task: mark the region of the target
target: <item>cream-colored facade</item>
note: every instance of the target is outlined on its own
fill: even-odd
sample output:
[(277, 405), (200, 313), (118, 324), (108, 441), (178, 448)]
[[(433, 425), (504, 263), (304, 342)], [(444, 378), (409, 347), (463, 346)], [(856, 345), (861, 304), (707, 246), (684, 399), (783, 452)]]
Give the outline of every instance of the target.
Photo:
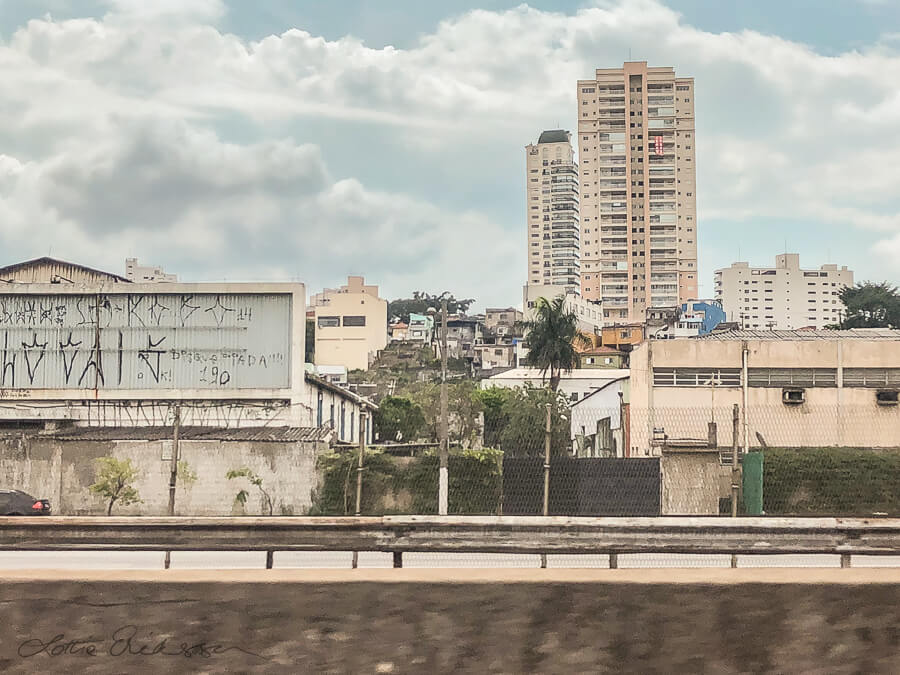
[(387, 301), (378, 297), (378, 286), (365, 284), (364, 277), (350, 276), (346, 285), (336, 289), (327, 289), (311, 297), (310, 304), (315, 313), (315, 365), (343, 365), (349, 370), (359, 369), (366, 370), (379, 351), (387, 345)]
[(549, 130), (541, 133), (537, 144), (526, 145), (526, 189), (528, 269), (526, 279), (529, 284), (551, 284), (563, 286), (570, 292), (579, 293), (581, 289), (579, 248), (578, 166), (575, 162), (570, 132), (562, 130)]
[(736, 330), (697, 338), (646, 341), (631, 352), (632, 455), (658, 455), (666, 443), (688, 444), (708, 440), (709, 422), (716, 421), (719, 447), (730, 448), (732, 438), (732, 407), (739, 405), (739, 445), (753, 449), (766, 445), (776, 447), (900, 447), (900, 406), (896, 405), (900, 381), (900, 332), (883, 329), (859, 329), (848, 331), (768, 331)]
[(173, 283), (177, 282), (177, 275), (173, 274), (167, 274), (162, 267), (154, 266), (143, 266), (139, 264), (138, 259), (134, 258), (126, 258), (126, 277), (131, 281), (139, 283)]
[(578, 153), (580, 169), (581, 253), (582, 296), (602, 301), (605, 319), (616, 322), (643, 321), (647, 307), (672, 306), (697, 297), (697, 232), (694, 100), (694, 78), (678, 77), (672, 67), (648, 67), (646, 62), (626, 62), (622, 68), (597, 70), (593, 79), (578, 80)]
[(840, 267), (834, 264), (824, 265), (817, 269), (800, 269), (799, 254), (786, 254), (776, 256), (775, 266), (767, 268), (750, 267), (747, 262), (736, 262), (729, 267), (715, 271), (715, 287), (716, 299), (721, 302), (728, 322), (737, 322), (745, 329), (765, 329), (788, 330), (802, 328), (821, 328), (839, 323), (844, 305), (838, 296), (842, 288), (854, 285), (853, 273), (846, 266)]

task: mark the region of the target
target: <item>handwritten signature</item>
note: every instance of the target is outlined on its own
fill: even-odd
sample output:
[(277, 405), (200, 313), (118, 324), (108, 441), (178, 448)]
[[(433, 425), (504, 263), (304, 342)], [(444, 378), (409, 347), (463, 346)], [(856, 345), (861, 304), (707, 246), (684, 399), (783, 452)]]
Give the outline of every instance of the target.
[(216, 641), (203, 641), (194, 643), (171, 640), (167, 638), (156, 638), (152, 635), (140, 637), (138, 627), (134, 625), (124, 625), (113, 632), (108, 639), (90, 637), (85, 639), (69, 638), (62, 632), (47, 640), (33, 638), (23, 641), (18, 648), (18, 655), (23, 658), (31, 658), (43, 654), (50, 657), (71, 656), (94, 657), (107, 655), (112, 657), (135, 656), (145, 657), (154, 656), (178, 656), (188, 658), (208, 658), (233, 652), (239, 652), (263, 660), (267, 660), (262, 656), (238, 646)]

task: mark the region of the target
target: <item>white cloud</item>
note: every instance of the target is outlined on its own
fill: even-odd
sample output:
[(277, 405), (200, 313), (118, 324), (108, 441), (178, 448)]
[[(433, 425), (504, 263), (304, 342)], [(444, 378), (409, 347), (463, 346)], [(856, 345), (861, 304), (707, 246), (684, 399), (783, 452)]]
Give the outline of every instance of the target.
[[(310, 283), (336, 283), (343, 272), (379, 269), (378, 282), (397, 294), (426, 282), (449, 286), (472, 295), (485, 287), (494, 261), (518, 258), (515, 245), (506, 241), (499, 226), (474, 213), (450, 213), (415, 198), (370, 190), (354, 180), (332, 180), (316, 147), (283, 140), (238, 146), (224, 142), (211, 133), (177, 122), (116, 124), (102, 141), (82, 143), (46, 160), (24, 163), (0, 154), (0, 217), (4, 222), (4, 249), (26, 248), (34, 241), (51, 243), (57, 256), (102, 266), (117, 265), (128, 255), (137, 253), (143, 258), (169, 261), (175, 268), (196, 278), (260, 279), (299, 278)], [(472, 271), (465, 278), (458, 277), (461, 262)], [(492, 242), (490, 246), (472, 246), (479, 241)]]
[[(0, 162), (0, 211), (10, 232), (35, 222), (59, 229), (58, 241), (82, 255), (102, 255), (78, 240), (88, 233), (112, 248), (175, 259), (167, 244), (173, 231), (189, 242), (190, 256), (178, 261), (216, 275), (308, 274), (303, 265), (316, 265), (316, 274), (355, 271), (413, 286), (472, 284), (470, 293), (515, 302), (524, 259), (521, 201), (502, 205), (508, 214), (498, 225), (479, 213), (479, 205), (445, 185), (440, 208), (410, 187), (408, 193), (377, 191), (351, 178), (334, 179), (325, 169), (330, 140), (313, 149), (275, 134), (268, 140), (238, 146), (210, 130), (221, 117), (237, 115), (252, 121), (260, 132), (307, 120), (364, 123), (370, 134), (392, 139), (393, 157), (370, 157), (390, 170), (409, 151), (448, 175), (474, 172), (486, 184), (521, 185), (524, 175), (491, 175), (478, 159), (522, 147), (547, 126), (575, 127), (575, 82), (599, 67), (618, 64), (628, 51), (654, 65), (671, 65), (696, 79), (699, 227), (702, 247), (706, 221), (750, 228), (754, 218), (805, 220), (860, 229), (860, 251), (895, 252), (900, 223), (900, 140), (899, 53), (888, 39), (866, 49), (827, 57), (804, 45), (750, 31), (714, 34), (686, 25), (677, 13), (653, 0), (611, 1), (585, 8), (570, 16), (523, 7), (503, 12), (475, 11), (444, 22), (410, 49), (372, 49), (352, 37), (328, 41), (297, 28), (253, 43), (215, 28), (224, 8), (220, 0), (109, 1), (110, 12), (103, 20), (33, 21), (0, 46), (0, 111), (11, 121), (0, 137), (10, 156)], [(471, 251), (494, 249), (502, 264)], [(202, 261), (201, 242), (216, 256)], [(365, 157), (365, 135), (354, 137)], [(449, 150), (460, 164), (446, 167)], [(299, 258), (285, 244), (300, 246)]]

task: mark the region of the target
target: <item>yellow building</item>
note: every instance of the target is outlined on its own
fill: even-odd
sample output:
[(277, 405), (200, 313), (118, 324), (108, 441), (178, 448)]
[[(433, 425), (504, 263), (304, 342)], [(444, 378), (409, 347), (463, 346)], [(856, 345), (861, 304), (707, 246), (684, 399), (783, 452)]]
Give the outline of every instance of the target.
[(366, 285), (363, 276), (349, 276), (347, 284), (337, 289), (326, 289), (310, 298), (310, 306), (314, 309), (315, 321), (315, 365), (344, 366), (349, 370), (359, 369), (366, 370), (379, 351), (387, 345), (387, 301), (378, 297), (378, 286)]

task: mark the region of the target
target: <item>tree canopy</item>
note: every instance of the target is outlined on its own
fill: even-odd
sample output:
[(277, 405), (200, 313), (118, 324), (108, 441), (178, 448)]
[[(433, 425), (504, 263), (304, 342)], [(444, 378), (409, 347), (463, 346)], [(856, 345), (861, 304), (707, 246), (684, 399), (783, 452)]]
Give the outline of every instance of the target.
[[(408, 324), (410, 313), (425, 314), (431, 308), (439, 312), (441, 308), (441, 301), (440, 296), (421, 291), (415, 291), (411, 298), (402, 298), (390, 301), (388, 308), (388, 315), (389, 321), (398, 320)], [(457, 299), (451, 294), (447, 295), (448, 312), (452, 314), (459, 313), (465, 313), (474, 302), (474, 299)]]
[(421, 407), (408, 398), (400, 396), (386, 396), (380, 401), (379, 408), (374, 417), (375, 429), (381, 441), (416, 441), (424, 430), (426, 425), (425, 417)]
[(896, 287), (886, 282), (879, 283), (863, 282), (850, 287), (846, 287), (841, 290), (839, 296), (845, 307), (844, 315), (839, 327), (845, 329), (860, 328), (900, 328), (900, 293)]
[(543, 456), (544, 450), (546, 415), (546, 405), (551, 403), (551, 455), (565, 455), (571, 453), (570, 429), (568, 421), (570, 413), (568, 404), (563, 395), (557, 392), (526, 385), (526, 387), (510, 390), (502, 406), (502, 427), (492, 429), (493, 434), (499, 432), (500, 447), (506, 455), (512, 457)]
[(553, 299), (539, 298), (535, 305), (535, 314), (533, 319), (521, 323), (526, 332), (525, 345), (528, 350), (526, 361), (528, 366), (540, 369), (545, 376), (549, 370), (549, 386), (554, 393), (558, 387), (562, 372), (568, 372), (577, 367), (580, 359), (575, 348), (576, 344), (590, 345), (590, 340), (577, 328), (577, 316), (566, 308), (563, 295)]

